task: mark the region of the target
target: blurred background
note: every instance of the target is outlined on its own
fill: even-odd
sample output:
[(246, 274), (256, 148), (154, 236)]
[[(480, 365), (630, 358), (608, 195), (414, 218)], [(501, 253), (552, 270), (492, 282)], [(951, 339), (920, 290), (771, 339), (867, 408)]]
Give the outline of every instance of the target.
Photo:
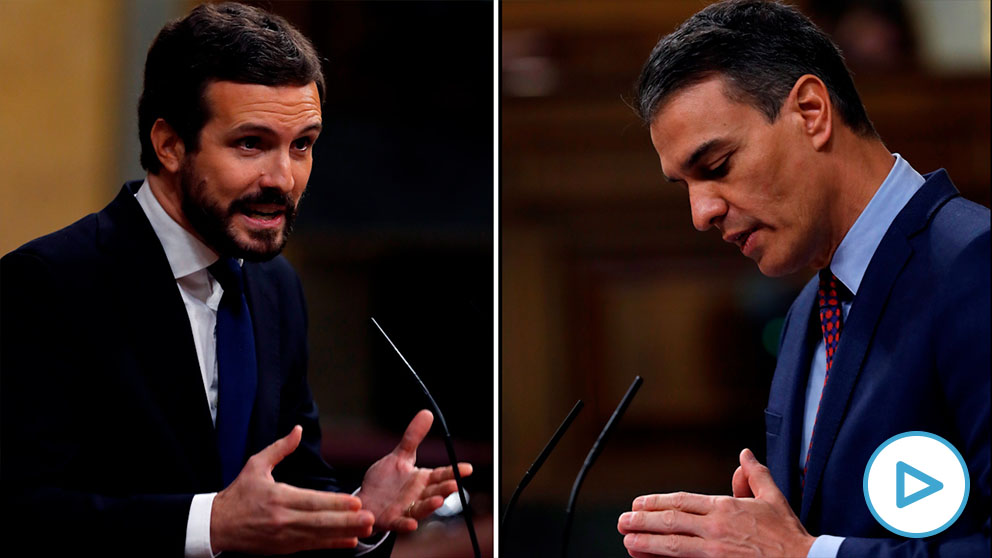
[[(569, 490), (585, 455), (636, 374), (645, 382), (583, 486), (571, 535), (570, 556), (626, 556), (615, 523), (639, 494), (682, 490), (727, 495), (741, 448), (750, 447), (764, 460), (763, 418), (782, 319), (790, 303), (813, 271), (772, 281), (715, 232), (700, 234), (692, 227), (685, 190), (665, 183), (647, 132), (629, 107), (640, 68), (658, 39), (709, 2), (702, 0), (670, 0), (662, 2), (573, 0), (501, 3), (500, 255), (501, 259), (501, 512), (515, 485), (578, 398), (587, 405), (521, 498), (511, 523), (500, 532), (505, 556), (557, 556)], [(901, 154), (921, 173), (945, 167), (965, 197), (990, 205), (989, 1), (985, 0), (800, 0), (793, 3), (831, 34), (844, 52), (869, 115), (890, 150)]]
[[(324, 110), (324, 130), (314, 149), (314, 168), (294, 234), (284, 253), (300, 273), (307, 296), (310, 323), (311, 385), (321, 412), (325, 458), (336, 467), (345, 486), (359, 483), (365, 468), (394, 447), (411, 417), (428, 403), (404, 366), (370, 321), (374, 315), (430, 388), (446, 416), (459, 459), (474, 463), (475, 473), (467, 482), (480, 541), (491, 556), (493, 492), (493, 119), (493, 4), (489, 2), (295, 2), (255, 3), (286, 17), (313, 41), (324, 62), (328, 89)], [(187, 13), (197, 2), (181, 0), (0, 0), (0, 196), (0, 255), (101, 208), (116, 195), (124, 181), (145, 176), (138, 163), (136, 112), (146, 50), (164, 22)], [(472, 556), (462, 517), (437, 518), (397, 543), (393, 556)], [(420, 451), (420, 463), (431, 466), (447, 463), (438, 421)]]

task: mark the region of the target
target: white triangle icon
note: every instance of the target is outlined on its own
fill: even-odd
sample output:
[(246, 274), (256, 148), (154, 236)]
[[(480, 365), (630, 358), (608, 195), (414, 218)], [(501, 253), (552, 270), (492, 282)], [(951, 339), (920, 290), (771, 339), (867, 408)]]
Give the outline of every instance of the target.
[(905, 481), (905, 496), (909, 497), (918, 492), (931, 486), (911, 475), (906, 475)]

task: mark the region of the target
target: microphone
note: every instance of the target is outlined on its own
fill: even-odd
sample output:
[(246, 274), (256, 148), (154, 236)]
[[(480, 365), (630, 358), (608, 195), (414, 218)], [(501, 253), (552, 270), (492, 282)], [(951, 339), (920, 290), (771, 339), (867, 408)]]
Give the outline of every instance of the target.
[(561, 551), (561, 557), (566, 558), (570, 531), (574, 513), (575, 502), (579, 491), (586, 475), (591, 467), (602, 451), (603, 446), (627, 408), (643, 381), (640, 376), (637, 375), (590, 450), (574, 482), (567, 507), (566, 512)]
[(506, 540), (505, 529), (508, 524), (508, 520), (519, 496), (522, 491), (529, 483), (533, 477), (553, 450), (584, 405), (583, 401), (580, 399), (576, 403), (555, 432), (549, 441), (542, 450), (536, 459), (528, 469), (510, 497), (500, 523), (500, 532)]
[(458, 494), (463, 510), (463, 515), (469, 534), (475, 558), (481, 558), (481, 553), (472, 521), (470, 509), (465, 498), (466, 492), (463, 487), (463, 481), (458, 468), (458, 461), (455, 453), (452, 439), (442, 412), (426, 386), (396, 346), (375, 319), (373, 316), (372, 321), (406, 365), (428, 399), (439, 420), (443, 433), (443, 437), (448, 456), (452, 466)]

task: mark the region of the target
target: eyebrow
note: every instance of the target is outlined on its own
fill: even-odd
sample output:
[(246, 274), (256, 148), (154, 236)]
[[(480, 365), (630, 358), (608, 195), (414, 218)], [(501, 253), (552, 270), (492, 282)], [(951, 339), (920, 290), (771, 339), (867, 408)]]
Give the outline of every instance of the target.
[[(238, 126), (231, 131), (234, 135), (238, 135), (250, 133), (254, 133), (262, 135), (277, 135), (275, 131), (271, 128), (260, 124), (248, 123)], [(304, 135), (311, 132), (315, 132), (319, 133), (322, 129), (322, 122), (317, 122), (308, 126), (301, 131), (299, 135)]]
[[(713, 151), (730, 143), (726, 138), (716, 138), (707, 141), (696, 148), (692, 153), (680, 166), (682, 171), (687, 172), (696, 166), (702, 158)], [(680, 179), (672, 179), (663, 173), (663, 177), (670, 182), (684, 182)]]

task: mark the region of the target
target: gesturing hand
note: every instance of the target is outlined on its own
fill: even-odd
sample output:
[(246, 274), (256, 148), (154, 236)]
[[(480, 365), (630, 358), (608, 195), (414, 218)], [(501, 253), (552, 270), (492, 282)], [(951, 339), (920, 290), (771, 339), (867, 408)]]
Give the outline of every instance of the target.
[(657, 556), (785, 556), (806, 557), (814, 539), (804, 528), (775, 484), (767, 467), (760, 464), (747, 448), (740, 455), (740, 465), (732, 479), (734, 497), (681, 493), (640, 496), (633, 501), (632, 511), (620, 515), (618, 529), (624, 536), (624, 545), (633, 558), (646, 558)]
[[(426, 410), (421, 410), (409, 424), (400, 442), (395, 449), (372, 465), (366, 473), (359, 494), (365, 507), (375, 515), (375, 531), (389, 531), (408, 532), (417, 529), (418, 520), (425, 518), (442, 505), (445, 497), (457, 490), (453, 471), (451, 466), (432, 469), (416, 467), (416, 451), (433, 424), (433, 414)], [(472, 474), (472, 466), (467, 463), (459, 463), (459, 474), (464, 477)]]
[(211, 512), (210, 533), (211, 546), (215, 554), (224, 551), (236, 551), (254, 554), (283, 554), (313, 549), (351, 548), (356, 546), (359, 537), (370, 536), (374, 519), (370, 512), (363, 510), (360, 499), (344, 494), (303, 489), (276, 482), (271, 475), (272, 469), (283, 459), (294, 451), (301, 441), (302, 427), (296, 426), (289, 434), (250, 458), (236, 479), (214, 498)]

